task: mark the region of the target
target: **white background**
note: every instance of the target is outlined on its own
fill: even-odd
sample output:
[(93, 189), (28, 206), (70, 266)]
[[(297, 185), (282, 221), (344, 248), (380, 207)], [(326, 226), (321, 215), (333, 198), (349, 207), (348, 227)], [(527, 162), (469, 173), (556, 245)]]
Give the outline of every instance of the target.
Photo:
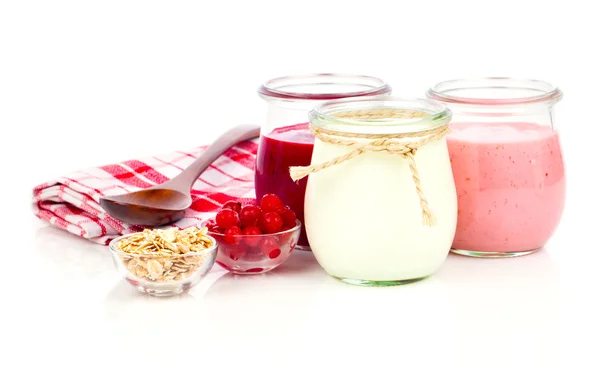
[[(20, 371), (27, 367), (73, 370), (128, 369), (148, 371), (186, 366), (186, 370), (302, 370), (326, 367), (331, 370), (480, 371), (598, 371), (599, 296), (598, 176), (600, 58), (599, 49), (600, 25), (593, 1), (447, 1), (325, 1), (110, 1), (49, 1), (0, 0), (0, 123), (3, 127), (1, 152), (3, 248), (0, 371)], [(106, 250), (35, 221), (30, 209), (31, 190), (36, 184), (76, 169), (206, 144), (232, 124), (261, 122), (266, 108), (255, 93), (260, 82), (281, 75), (314, 72), (344, 72), (376, 75), (390, 82), (396, 95), (419, 96), (436, 81), (470, 76), (507, 76), (537, 78), (555, 83), (566, 95), (556, 108), (568, 174), (568, 197), (563, 222), (545, 251), (527, 258), (507, 260), (474, 260), (450, 255), (442, 270), (428, 282), (385, 290), (356, 288), (329, 279), (309, 255), (294, 254), (285, 270), (252, 278), (231, 278), (218, 269), (188, 295), (162, 301), (138, 295), (117, 276)]]

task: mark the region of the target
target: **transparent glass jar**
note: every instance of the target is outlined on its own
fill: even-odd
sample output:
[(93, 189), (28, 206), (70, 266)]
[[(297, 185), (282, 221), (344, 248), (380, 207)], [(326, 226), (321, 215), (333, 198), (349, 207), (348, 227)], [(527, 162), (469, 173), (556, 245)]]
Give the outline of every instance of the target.
[(328, 274), (347, 283), (371, 286), (383, 286), (407, 283), (427, 277), (437, 271), (449, 253), (456, 226), (457, 199), (445, 136), (452, 113), (436, 101), (418, 100), (404, 100), (390, 97), (356, 99), (325, 103), (310, 113), (310, 124), (317, 130), (311, 166), (291, 169), (292, 176), (308, 178), (305, 202), (305, 227), (315, 258)]
[(542, 248), (552, 236), (560, 221), (565, 203), (565, 173), (559, 137), (553, 116), (554, 105), (562, 99), (562, 91), (544, 81), (507, 78), (482, 78), (444, 81), (428, 90), (427, 96), (444, 104), (454, 113), (450, 126), (452, 130), (447, 139), (458, 196), (458, 218), (457, 229), (452, 251), (458, 254), (482, 257), (509, 257), (530, 254)]
[(274, 193), (295, 212), (302, 225), (301, 233), (297, 249), (310, 250), (304, 226), (304, 200), (306, 180), (295, 182), (289, 178), (289, 170), (290, 166), (304, 166), (310, 164), (313, 149), (314, 137), (308, 130), (308, 112), (317, 105), (327, 101), (355, 97), (390, 95), (391, 87), (381, 79), (374, 77), (359, 75), (333, 74), (314, 74), (279, 77), (268, 81), (258, 89), (258, 95), (268, 103), (267, 118), (262, 127), (256, 161), (255, 182), (256, 197), (259, 201), (265, 194)]

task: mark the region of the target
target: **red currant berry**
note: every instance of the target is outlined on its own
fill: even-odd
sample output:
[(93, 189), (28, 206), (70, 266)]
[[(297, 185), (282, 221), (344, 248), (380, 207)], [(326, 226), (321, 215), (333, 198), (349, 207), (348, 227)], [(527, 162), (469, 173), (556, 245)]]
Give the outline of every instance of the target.
[(262, 272), (263, 270), (263, 268), (253, 268), (246, 270), (246, 272), (251, 273), (255, 273)]
[(222, 209), (229, 209), (233, 210), (237, 213), (239, 214), (241, 210), (241, 203), (237, 201), (228, 201), (223, 205)]
[(216, 260), (216, 263), (222, 267), (228, 270), (229, 271), (231, 271), (231, 268), (226, 264), (222, 261), (220, 260)]
[(274, 194), (267, 194), (262, 197), (260, 204), (260, 207), (264, 213), (269, 212), (275, 212), (279, 213), (285, 211), (285, 206), (278, 196)]
[(270, 256), (271, 252), (278, 250), (280, 251), (280, 247), (277, 241), (274, 237), (266, 237), (262, 243), (261, 248), (262, 253), (267, 256)]
[(255, 247), (260, 243), (261, 237), (255, 235), (261, 235), (262, 233), (260, 229), (258, 227), (254, 226), (246, 226), (242, 231), (242, 235), (245, 235), (243, 239), (246, 244), (251, 247)]
[(226, 254), (228, 255), (230, 259), (234, 261), (238, 261), (241, 257), (242, 258), (245, 252), (244, 250), (240, 248), (235, 248), (237, 249), (232, 249), (228, 250)]
[(283, 212), (280, 215), (283, 221), (283, 227), (285, 230), (290, 229), (296, 226), (296, 215), (292, 210), (288, 208)]
[(219, 254), (223, 254), (233, 260), (237, 260), (241, 258), (245, 253), (246, 249), (240, 244), (229, 244), (225, 242), (225, 238), (224, 237), (220, 243), (219, 241)]
[(210, 231), (218, 227), (214, 219), (207, 220), (204, 226)]
[(225, 229), (216, 226), (214, 227), (209, 229), (209, 233), (210, 232), (218, 234), (224, 234), (225, 230)]
[(279, 249), (275, 249), (270, 252), (268, 256), (269, 256), (270, 259), (274, 259), (278, 257), (281, 253), (281, 250)]
[(239, 237), (242, 233), (242, 231), (240, 227), (236, 226), (231, 226), (225, 230), (224, 239), (225, 242), (229, 244), (238, 244), (240, 239), (240, 237)]
[(222, 228), (218, 226), (218, 225), (214, 219), (210, 219), (205, 225), (205, 227), (210, 231), (208, 232), (223, 234), (225, 230), (225, 229)]
[(269, 234), (275, 233), (280, 231), (283, 225), (283, 221), (281, 217), (278, 213), (272, 212), (267, 212), (262, 215), (259, 226), (264, 233)]
[(229, 209), (222, 209), (217, 213), (216, 218), (217, 225), (221, 228), (225, 228), (226, 229), (232, 226), (238, 226), (240, 221), (239, 216), (235, 211)]
[(257, 226), (260, 218), (262, 214), (260, 208), (254, 205), (247, 205), (242, 208), (239, 215), (240, 219), (240, 223), (242, 228), (249, 226)]

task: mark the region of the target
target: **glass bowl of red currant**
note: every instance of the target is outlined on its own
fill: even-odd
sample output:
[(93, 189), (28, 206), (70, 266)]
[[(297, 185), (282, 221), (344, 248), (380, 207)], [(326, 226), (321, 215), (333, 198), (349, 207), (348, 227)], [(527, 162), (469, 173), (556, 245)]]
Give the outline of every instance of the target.
[(216, 240), (219, 247), (216, 260), (217, 264), (235, 274), (258, 274), (270, 271), (281, 265), (291, 254), (298, 242), (300, 234), (301, 223), (296, 217), (295, 213), (274, 194), (267, 194), (261, 198), (260, 203), (243, 205), (237, 201), (229, 201), (218, 211), (214, 218), (207, 221), (202, 225), (208, 228), (208, 234)]

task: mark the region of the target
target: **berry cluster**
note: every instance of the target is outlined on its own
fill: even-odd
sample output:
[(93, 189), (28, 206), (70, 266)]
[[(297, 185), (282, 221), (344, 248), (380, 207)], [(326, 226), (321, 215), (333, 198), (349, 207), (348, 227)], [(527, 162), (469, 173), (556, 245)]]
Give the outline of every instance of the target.
[(247, 205), (243, 206), (237, 201), (230, 201), (225, 203), (214, 219), (208, 221), (206, 225), (210, 232), (222, 235), (222, 241), (228, 247), (221, 247), (228, 252), (229, 258), (236, 261), (243, 256), (247, 256), (253, 252), (267, 256), (271, 259), (277, 258), (281, 253), (281, 240), (284, 236), (278, 237), (265, 235), (281, 233), (296, 227), (296, 214), (274, 194), (265, 194), (258, 205)]
[(224, 204), (222, 208), (217, 214), (214, 220), (209, 221), (208, 225), (209, 231), (226, 235), (227, 236), (271, 234), (291, 229), (296, 226), (296, 214), (287, 206), (274, 194), (265, 194), (261, 200), (259, 206), (253, 205), (247, 205), (242, 207), (241, 203), (237, 201), (230, 201)]

